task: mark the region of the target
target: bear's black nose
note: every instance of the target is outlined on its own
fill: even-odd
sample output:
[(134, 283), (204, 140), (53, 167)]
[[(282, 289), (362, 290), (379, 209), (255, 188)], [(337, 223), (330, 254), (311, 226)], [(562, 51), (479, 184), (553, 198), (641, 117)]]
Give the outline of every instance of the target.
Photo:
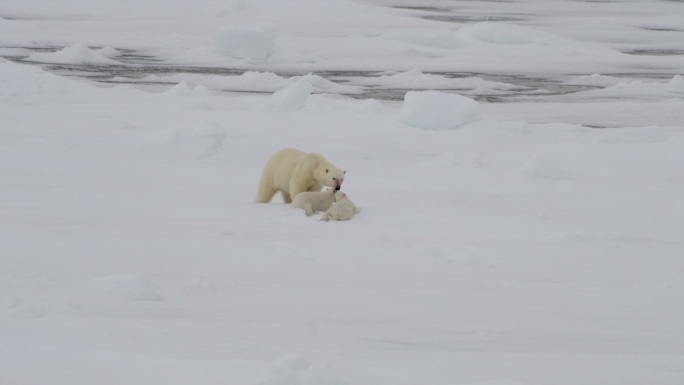
[(335, 188), (335, 191), (339, 191), (341, 188), (340, 184), (339, 186), (338, 184)]

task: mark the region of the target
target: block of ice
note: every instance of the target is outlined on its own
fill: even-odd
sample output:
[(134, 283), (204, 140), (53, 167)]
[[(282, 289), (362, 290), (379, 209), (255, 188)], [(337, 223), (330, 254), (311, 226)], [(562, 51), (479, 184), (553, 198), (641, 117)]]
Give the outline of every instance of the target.
[(480, 118), (479, 106), (477, 102), (466, 97), (456, 94), (433, 91), (411, 91), (406, 93), (403, 106), (401, 112), (401, 121), (413, 127), (429, 130), (443, 130), (454, 129)]

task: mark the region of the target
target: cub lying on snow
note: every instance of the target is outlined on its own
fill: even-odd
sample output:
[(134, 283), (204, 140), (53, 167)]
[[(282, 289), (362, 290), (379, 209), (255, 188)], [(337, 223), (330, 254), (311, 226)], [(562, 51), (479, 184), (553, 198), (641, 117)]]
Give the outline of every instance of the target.
[[(332, 189), (320, 192), (302, 192), (297, 195), (291, 205), (296, 208), (301, 208), (305, 210), (307, 216), (312, 216), (315, 212), (328, 210), (336, 200), (336, 191)], [(337, 194), (343, 194), (338, 192)]]
[(320, 220), (325, 221), (334, 220), (345, 221), (350, 219), (361, 210), (355, 206), (353, 202), (349, 200), (346, 194), (342, 192), (338, 192), (335, 196), (336, 197), (336, 201), (323, 215)]

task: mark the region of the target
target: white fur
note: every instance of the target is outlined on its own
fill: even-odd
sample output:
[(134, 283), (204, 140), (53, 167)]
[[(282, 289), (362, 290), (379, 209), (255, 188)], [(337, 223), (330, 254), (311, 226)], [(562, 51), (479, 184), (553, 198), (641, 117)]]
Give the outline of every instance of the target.
[(301, 208), (305, 210), (307, 216), (310, 216), (319, 211), (326, 211), (332, 206), (336, 199), (336, 194), (334, 189), (330, 189), (322, 192), (303, 192), (298, 194), (292, 202), (292, 206), (296, 208)]
[(326, 160), (322, 155), (315, 153), (305, 153), (299, 150), (291, 148), (286, 148), (274, 154), (268, 161), (264, 167), (255, 200), (256, 203), (267, 203), (271, 201), (276, 192), (280, 191), (285, 203), (292, 203), (292, 198), (303, 192), (319, 192), (325, 185), (335, 189), (339, 189), (344, 179), (345, 172)]
[(345, 221), (350, 219), (356, 214), (360, 212), (360, 209), (350, 200), (348, 198), (346, 194), (341, 192), (339, 192), (335, 194), (336, 196), (336, 201), (323, 215), (320, 220), (323, 221), (335, 220), (340, 221)]

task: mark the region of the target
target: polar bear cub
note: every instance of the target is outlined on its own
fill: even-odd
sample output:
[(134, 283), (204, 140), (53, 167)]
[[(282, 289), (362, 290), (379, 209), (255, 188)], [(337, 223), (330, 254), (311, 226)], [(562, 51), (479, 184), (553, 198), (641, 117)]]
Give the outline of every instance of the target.
[(336, 201), (323, 215), (320, 220), (325, 221), (333, 220), (344, 221), (351, 219), (354, 215), (360, 212), (360, 209), (350, 200), (348, 198), (346, 194), (342, 192), (337, 192), (335, 195)]
[(305, 210), (307, 216), (310, 216), (319, 211), (327, 211), (332, 206), (336, 199), (336, 193), (334, 189), (330, 189), (322, 192), (302, 192), (298, 194), (292, 202), (292, 206), (296, 208), (300, 208)]

